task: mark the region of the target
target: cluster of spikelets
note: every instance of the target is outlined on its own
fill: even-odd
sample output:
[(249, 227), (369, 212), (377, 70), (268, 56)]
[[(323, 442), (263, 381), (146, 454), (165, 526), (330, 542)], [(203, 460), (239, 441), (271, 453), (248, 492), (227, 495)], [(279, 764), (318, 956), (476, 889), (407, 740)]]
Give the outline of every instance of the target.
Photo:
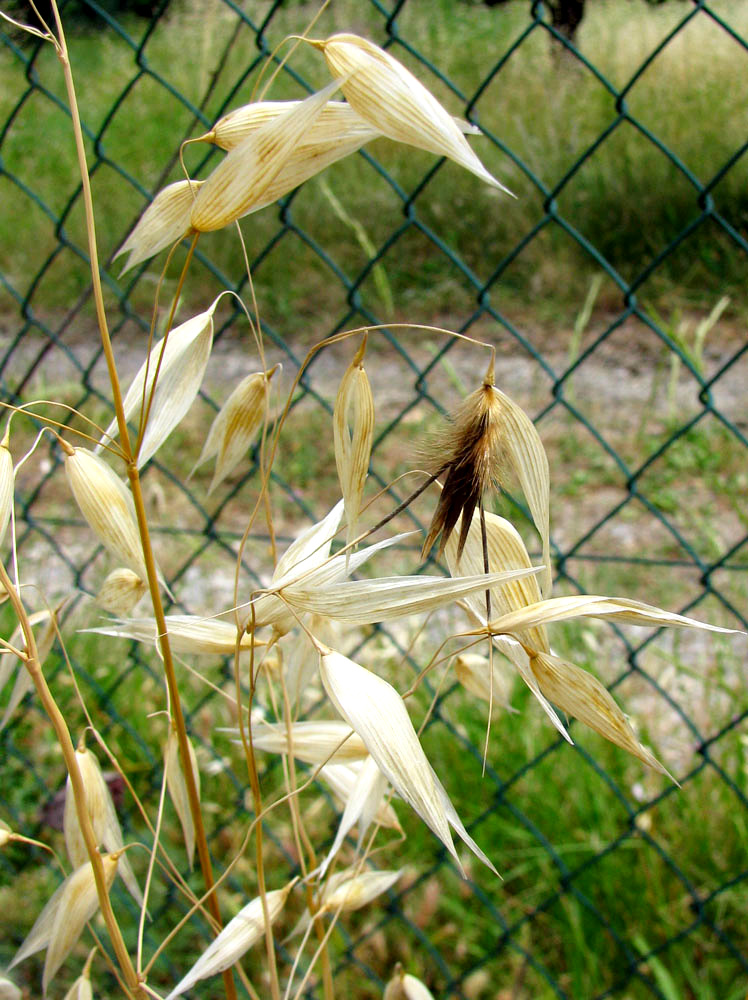
[[(301, 879), (270, 887), (236, 914), (168, 995), (168, 1000), (232, 966), (284, 916), (291, 898), (304, 909), (290, 936), (301, 935), (300, 954), (315, 923), (364, 907), (396, 884), (403, 872), (373, 868), (367, 853), (378, 829), (401, 831), (392, 798), (409, 804), (461, 867), (453, 833), (493, 872), (496, 868), (466, 828), (422, 747), (405, 698), (378, 674), (376, 659), (359, 664), (341, 652), (340, 625), (366, 626), (427, 613), (457, 602), (464, 610), (468, 626), (450, 663), (465, 689), (489, 703), (507, 696), (497, 656), (515, 668), (564, 738), (570, 739), (554, 705), (656, 769), (663, 770), (598, 679), (552, 652), (546, 626), (569, 618), (592, 617), (638, 625), (712, 627), (632, 600), (595, 596), (552, 597), (549, 542), (549, 472), (545, 452), (530, 418), (494, 384), (493, 361), (438, 443), (433, 471), (407, 503), (416, 503), (428, 485), (439, 491), (422, 555), (436, 544), (450, 570), (448, 577), (422, 574), (353, 578), (365, 562), (409, 536), (370, 540), (392, 517), (365, 528), (367, 479), (375, 427), (374, 401), (366, 370), (366, 339), (364, 335), (339, 386), (331, 429), (342, 498), (323, 519), (301, 531), (277, 562), (267, 585), (234, 609), (211, 608), (212, 617), (169, 616), (166, 625), (174, 652), (250, 657), (253, 685), (262, 672), (282, 686), (289, 711), (276, 721), (251, 716), (253, 751), (277, 753), (309, 764), (342, 805), (340, 824), (327, 856)], [(280, 197), (326, 165), (382, 135), (450, 158), (499, 188), (464, 139), (472, 128), (454, 120), (406, 69), (374, 44), (350, 34), (310, 43), (322, 52), (334, 79), (330, 85), (302, 102), (254, 104), (229, 114), (201, 139), (229, 151), (205, 182), (187, 180), (166, 188), (149, 207), (123, 248), (131, 267), (186, 236), (220, 228)], [(97, 595), (100, 605), (116, 616), (99, 632), (152, 644), (159, 638), (154, 617), (130, 617), (146, 590), (146, 567), (132, 493), (102, 454), (117, 438), (113, 422), (94, 451), (61, 441), (67, 478), (79, 511), (116, 564)], [(173, 330), (153, 347), (124, 397), (125, 417), (142, 421), (136, 464), (141, 468), (167, 440), (197, 396), (211, 352), (216, 303)], [(99, 905), (94, 873), (68, 784), (64, 814), (65, 845), (72, 871), (42, 911), (12, 965), (46, 948), (42, 987), (46, 989)], [(248, 374), (231, 393), (209, 430), (197, 464), (216, 459), (211, 491), (219, 488), (258, 439), (271, 431), (270, 369)], [(94, 753), (81, 744), (76, 753), (88, 816), (101, 856), (107, 891), (118, 872), (139, 907), (147, 905), (128, 859), (112, 799)], [(492, 492), (506, 485), (520, 487), (541, 541), (541, 560), (534, 565), (516, 528), (485, 509)], [(195, 850), (195, 830), (176, 736), (172, 728), (164, 749), (165, 783), (181, 823), (190, 864)], [(7, 434), (0, 448), (0, 529), (5, 532), (11, 514), (14, 473)], [(420, 981), (398, 969), (383, 995), (389, 1000), (423, 1000), (431, 995)], [(307, 692), (319, 679), (336, 717), (296, 721)], [(67, 997), (91, 997), (90, 961)], [(335, 871), (354, 828), (358, 844), (346, 867)], [(54, 615), (49, 612), (32, 621), (54, 637)], [(335, 551), (332, 542), (345, 526), (345, 543)], [(340, 89), (347, 102), (330, 100)], [(18, 836), (3, 829), (0, 840)], [(192, 772), (198, 764), (190, 746)]]
[[(196, 142), (212, 143), (228, 153), (205, 181), (185, 180), (169, 185), (157, 195), (118, 254), (128, 253), (127, 270), (186, 236), (221, 229), (240, 218), (269, 205), (329, 165), (353, 153), (375, 138), (386, 137), (450, 158), (496, 188), (508, 190), (485, 169), (464, 136), (477, 131), (471, 124), (453, 118), (409, 71), (385, 51), (365, 39), (349, 34), (338, 34), (326, 40), (308, 42), (323, 53), (334, 82), (302, 101), (256, 102), (231, 112)], [(331, 100), (340, 90), (347, 102)]]

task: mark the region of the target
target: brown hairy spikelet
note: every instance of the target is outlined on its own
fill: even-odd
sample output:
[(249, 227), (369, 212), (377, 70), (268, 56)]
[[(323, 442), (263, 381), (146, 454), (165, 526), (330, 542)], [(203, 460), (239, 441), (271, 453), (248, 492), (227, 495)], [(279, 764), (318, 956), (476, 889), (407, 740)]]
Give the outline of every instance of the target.
[(481, 386), (467, 397), (453, 418), (451, 426), (433, 443), (433, 451), (446, 475), (440, 498), (422, 549), (424, 559), (441, 533), (438, 556), (442, 555), (445, 545), (462, 514), (462, 523), (457, 551), (458, 561), (466, 544), (473, 512), (488, 489), (498, 487), (500, 476), (502, 408), (500, 396), (494, 385), (494, 366), (492, 361)]

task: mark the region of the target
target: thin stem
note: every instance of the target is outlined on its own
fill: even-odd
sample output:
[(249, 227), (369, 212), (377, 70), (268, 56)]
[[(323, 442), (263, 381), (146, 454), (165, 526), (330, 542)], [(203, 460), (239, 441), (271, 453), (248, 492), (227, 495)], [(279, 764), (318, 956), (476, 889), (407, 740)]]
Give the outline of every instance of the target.
[[(59, 38), (56, 49), (63, 68), (81, 177), (95, 306), (102, 344), (109, 374), (121, 446), (127, 463), (147, 572), (149, 589), (159, 633), (165, 675), (178, 737), (180, 753), (195, 831), (199, 857), (211, 912), (220, 926), (220, 911), (215, 894), (211, 892), (214, 883), (210, 859), (191, 760), (189, 754), (187, 737), (159, 588), (156, 566), (152, 551), (141, 486), (128, 431), (119, 378), (108, 328), (100, 279), (92, 195), (79, 112), (72, 73), (64, 33), (56, 0), (51, 0)], [(227, 1000), (237, 1000), (236, 989), (230, 969), (222, 973)], [(127, 955), (127, 961), (134, 977), (134, 970)]]
[[(257, 864), (258, 891), (262, 902), (265, 930), (265, 939), (272, 1000), (281, 1000), (273, 932), (267, 904), (267, 891), (265, 877), (263, 823), (258, 821), (255, 836), (255, 853)], [(257, 818), (262, 814), (262, 799), (252, 735), (251, 714), (259, 669), (254, 671), (254, 645), (251, 654), (248, 711), (249, 726), (247, 736), (249, 751), (248, 758), (250, 783), (255, 811)], [(251, 613), (254, 619), (254, 607)]]
[(31, 676), (39, 698), (54, 728), (70, 778), (78, 821), (92, 867), (101, 911), (116, 957), (125, 979), (129, 997), (142, 996), (141, 984), (131, 960), (111, 905), (102, 862), (88, 811), (85, 791), (72, 740), (63, 716), (48, 686), (39, 661), (35, 639), (26, 610), (4, 566), (0, 562), (0, 582), (5, 590), (22, 629), (26, 646), (25, 664)]
[[(487, 532), (485, 510), (482, 499), (479, 505), (480, 524), (483, 560), (483, 569), (485, 574), (489, 574), (489, 562)], [(489, 588), (485, 592), (486, 614), (486, 621), (490, 621), (492, 616), (491, 592)]]
[(306, 832), (299, 808), (295, 761), (295, 756), (293, 751), (292, 714), (285, 677), (281, 673), (281, 680), (283, 699), (283, 713), (289, 750), (288, 759), (289, 803), (302, 873), (304, 879), (308, 908), (313, 917), (314, 928), (321, 948), (323, 990), (325, 1000), (334, 1000), (335, 992), (329, 950), (324, 939), (325, 929), (322, 919), (315, 915), (318, 908), (312, 887), (307, 880), (307, 869), (301, 842), (302, 837), (312, 865), (316, 865), (316, 858), (313, 847)]
[[(263, 833), (261, 818), (263, 814), (263, 805), (255, 752), (252, 737), (251, 715), (257, 677), (261, 664), (255, 670), (255, 645), (253, 641), (250, 651), (249, 678), (249, 693), (247, 713), (248, 727), (245, 727), (242, 713), (240, 663), (240, 646), (242, 627), (239, 622), (237, 609), (237, 636), (234, 654), (234, 678), (236, 694), (236, 707), (240, 737), (244, 751), (256, 820), (255, 851), (258, 885), (258, 894), (261, 900), (265, 927), (265, 939), (271, 990), (274, 1000), (280, 1000), (280, 991), (273, 934), (267, 903), (267, 893), (264, 868)], [(251, 629), (253, 637), (255, 632), (254, 605), (251, 605)], [(272, 647), (272, 640), (264, 652), (266, 656)]]
[(157, 853), (159, 849), (161, 828), (163, 818), (166, 789), (166, 767), (162, 778), (156, 825), (154, 833), (154, 841), (153, 848), (149, 853), (149, 860), (143, 895), (143, 904), (141, 909), (138, 928), (136, 961), (138, 970), (142, 975), (143, 959), (143, 945), (147, 908), (156, 860)]
[[(213, 892), (214, 880), (195, 777), (189, 752), (189, 745), (170, 644), (165, 614), (159, 588), (158, 575), (150, 539), (141, 484), (137, 467), (134, 463), (128, 465), (128, 472), (141, 539), (149, 589), (162, 655), (162, 659), (173, 720), (177, 735), (180, 755), (195, 833), (196, 843), (203, 879), (208, 895), (208, 907), (218, 926), (222, 926), (217, 898)], [(228, 1000), (237, 1000), (236, 989), (230, 968), (223, 973), (224, 984)]]
[(148, 390), (148, 367), (150, 360), (150, 345), (144, 374), (143, 399), (141, 414), (135, 448), (135, 455), (137, 456), (142, 445), (156, 390), (157, 382), (175, 315), (177, 306), (186, 276), (200, 235), (197, 231), (193, 237), (172, 301), (164, 335), (162, 339), (162, 346), (151, 383), (150, 392)]
[(129, 449), (129, 442), (120, 386), (107, 323), (98, 264), (98, 253), (93, 208), (93, 203), (78, 105), (65, 37), (56, 0), (51, 0), (59, 39), (56, 50), (63, 68), (82, 183), (82, 188), (95, 308), (112, 389), (114, 405), (122, 447)]
[[(262, 335), (262, 327), (247, 250), (239, 220), (236, 220), (236, 227), (242, 251), (256, 322), (253, 321), (243, 301), (239, 299), (249, 323), (252, 334), (255, 340), (263, 371), (267, 371), (267, 366)], [(260, 468), (262, 472), (263, 489), (261, 495), (265, 511), (267, 525), (274, 565), (277, 560), (277, 551), (270, 499), (267, 487), (270, 469), (265, 473), (267, 434), (269, 423), (269, 410), (266, 406), (260, 449)], [(239, 574), (246, 534), (237, 557), (235, 584), (235, 605), (238, 586)]]

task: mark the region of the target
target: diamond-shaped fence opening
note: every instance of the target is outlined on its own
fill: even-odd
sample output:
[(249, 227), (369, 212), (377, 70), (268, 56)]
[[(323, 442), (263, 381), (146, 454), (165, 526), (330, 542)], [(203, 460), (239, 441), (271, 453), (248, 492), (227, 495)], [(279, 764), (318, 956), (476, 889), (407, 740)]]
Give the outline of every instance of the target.
[[(535, 419), (552, 460), (552, 548), (559, 593), (624, 593), (732, 628), (748, 627), (747, 346), (742, 298), (748, 262), (748, 141), (746, 135), (748, 20), (740, 2), (590, 5), (572, 42), (553, 18), (563, 4), (373, 1), (326, 12), (324, 31), (360, 30), (402, 60), (457, 114), (482, 127), (473, 142), (489, 168), (519, 195), (516, 203), (419, 150), (400, 157), (376, 142), (249, 220), (243, 230), (264, 326), (267, 360), (293, 379), (310, 345), (345, 328), (382, 323), (370, 372), (378, 408), (372, 478), (401, 500), (409, 487), (391, 482), (418, 460), (413, 447), (476, 381), (475, 354), (427, 329), (404, 331), (406, 320), (447, 328), (495, 344), (497, 380)], [(483, 779), (484, 716), (453, 679), (423, 685), (423, 708), (434, 701), (423, 744), (473, 834), (501, 869), (504, 882), (469, 864), (465, 881), (413, 815), (402, 818), (414, 867), (380, 910), (355, 914), (333, 940), (340, 995), (379, 996), (396, 960), (445, 997), (743, 997), (748, 979), (748, 941), (745, 934), (746, 696), (739, 646), (728, 638), (566, 623), (553, 632), (554, 649), (596, 672), (631, 713), (681, 787), (634, 766), (584, 727), (572, 723), (573, 748), (542, 722), (529, 690), (513, 688), (511, 712), (495, 718)], [(145, 18), (86, 1), (64, 7), (89, 159), (110, 325), (126, 383), (143, 359), (159, 267), (146, 263), (121, 276), (114, 254), (151, 198), (182, 173), (176, 150), (254, 94), (260, 68), (285, 35), (302, 30), (307, 6), (270, 2), (155, 5)], [(61, 72), (50, 47), (0, 28), (0, 203), (0, 384), (7, 403), (53, 398), (108, 423), (107, 383), (91, 302), (83, 210)], [(260, 466), (257, 452), (223, 493), (207, 497), (207, 480), (174, 475), (157, 457), (143, 481), (155, 516), (157, 553), (181, 614), (231, 606), (235, 564)], [(66, 629), (90, 625), (90, 602), (108, 567), (103, 551), (88, 544), (60, 482), (60, 449), (44, 441), (15, 482), (21, 563), (42, 568), (49, 600), (65, 599)], [(279, 544), (338, 497), (328, 423), (336, 388), (350, 358), (338, 347), (317, 356), (300, 381), (272, 482), (280, 501)], [(104, 738), (140, 764), (132, 779), (141, 796), (158, 795), (163, 722), (153, 716), (153, 738), (131, 723), (129, 705), (159, 706), (161, 678), (149, 651), (124, 644), (93, 663), (71, 646), (73, 671)], [(232, 664), (227, 661), (204, 668), (210, 687), (184, 673), (190, 727), (210, 791), (207, 838), (216, 860), (236, 854), (254, 814), (245, 776), (221, 727), (231, 725)], [(55, 840), (63, 773), (43, 713), (27, 696), (2, 728), (1, 818), (33, 837)], [(246, 319), (234, 301), (224, 300), (206, 379), (181, 443), (187, 455), (247, 366)], [(179, 314), (186, 316), (227, 288), (250, 297), (236, 235), (216, 232), (201, 240)], [(426, 649), (404, 629), (379, 627), (364, 640), (370, 653), (417, 675)], [(38, 853), (16, 850), (0, 855), (1, 897), (14, 905), (27, 885), (43, 899)], [(302, 97), (324, 81), (321, 63), (303, 46), (277, 76), (273, 97)], [(152, 951), (187, 911), (183, 896), (169, 888), (153, 899), (144, 946)], [(267, 538), (260, 531), (248, 538), (239, 581), (242, 594), (257, 586), (267, 559)], [(162, 955), (152, 974), (159, 989), (181, 977), (188, 946)], [(276, 865), (294, 873), (290, 829), (266, 824)], [(227, 892), (237, 907), (255, 878), (246, 856), (229, 875)], [(193, 176), (205, 176), (218, 159), (211, 148), (188, 146), (184, 156)], [(5, 965), (27, 929), (11, 913), (0, 951)], [(57, 648), (49, 665), (72, 712), (76, 696)], [(132, 838), (145, 836), (140, 816), (125, 795), (122, 822)], [(281, 766), (268, 758), (262, 780), (281, 788)], [(13, 425), (27, 448), (41, 427)], [(507, 495), (504, 508), (526, 524), (525, 512)], [(261, 960), (249, 957), (247, 969), (260, 980)], [(170, 272), (161, 302), (176, 289)], [(423, 525), (408, 513), (402, 530)]]

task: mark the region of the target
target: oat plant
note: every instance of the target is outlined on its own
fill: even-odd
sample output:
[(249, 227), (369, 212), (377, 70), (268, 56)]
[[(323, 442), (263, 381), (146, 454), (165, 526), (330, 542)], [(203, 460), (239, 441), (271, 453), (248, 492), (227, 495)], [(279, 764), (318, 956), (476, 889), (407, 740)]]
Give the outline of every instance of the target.
[[(139, 642), (163, 675), (162, 725), (153, 724), (154, 748), (163, 764), (161, 795), (140, 802), (127, 775), (136, 762), (117, 760), (93, 724), (83, 699), (63, 717), (44, 671), (44, 658), (56, 636), (65, 647), (79, 640), (64, 633), (64, 610), (49, 608), (10, 554), (15, 467), (36, 457), (13, 455), (13, 423), (25, 417), (10, 406), (0, 452), (0, 530), (6, 537), (0, 580), (18, 627), (4, 643), (0, 681), (18, 686), (21, 698), (30, 687), (50, 720), (68, 773), (64, 804), (64, 842), (47, 845), (60, 853), (60, 885), (37, 916), (10, 969), (43, 950), (42, 993), (61, 995), (60, 969), (78, 973), (67, 997), (103, 996), (102, 973), (108, 969), (122, 996), (177, 998), (206, 981), (204, 996), (249, 997), (296, 998), (312, 985), (330, 1000), (337, 994), (329, 938), (350, 913), (376, 905), (404, 877), (397, 861), (403, 811), (413, 810), (464, 872), (463, 847), (498, 877), (502, 855), (474, 840), (423, 748), (419, 734), (427, 719), (412, 696), (430, 672), (452, 672), (490, 723), (508, 694), (499, 663), (520, 675), (562, 736), (571, 741), (559, 711), (575, 717), (653, 769), (665, 771), (598, 679), (552, 652), (550, 626), (573, 618), (592, 617), (638, 625), (722, 630), (623, 596), (553, 597), (550, 548), (549, 465), (539, 435), (523, 410), (495, 383), (493, 347), (445, 330), (429, 329), (433, 336), (462, 339), (475, 351), (476, 384), (432, 446), (425, 470), (412, 469), (410, 495), (395, 506), (368, 481), (377, 409), (368, 374), (382, 358), (378, 328), (344, 331), (313, 347), (292, 381), (266, 361), (257, 302), (241, 303), (255, 345), (247, 372), (229, 393), (200, 445), (195, 467), (214, 461), (210, 492), (218, 492), (253, 447), (259, 457), (259, 482), (243, 499), (247, 519), (229, 606), (214, 606), (208, 592), (202, 617), (165, 613), (173, 599), (151, 545), (152, 514), (144, 497), (140, 472), (156, 453), (167, 463), (173, 434), (198, 396), (211, 353), (219, 297), (179, 326), (173, 322), (197, 242), (270, 204), (337, 160), (381, 136), (444, 156), (504, 192), (470, 145), (474, 127), (453, 117), (403, 65), (371, 42), (352, 33), (294, 40), (317, 51), (331, 82), (302, 101), (259, 100), (227, 115), (194, 141), (217, 145), (226, 154), (207, 178), (172, 183), (154, 199), (120, 250), (129, 268), (167, 250), (164, 274), (184, 238), (190, 242), (161, 340), (152, 335), (141, 367), (127, 388), (122, 385), (109, 335), (99, 276), (94, 215), (73, 79), (63, 28), (53, 0), (54, 23), (30, 30), (54, 46), (64, 71), (83, 190), (97, 320), (110, 376), (114, 421), (100, 428), (82, 413), (84, 432), (48, 417), (45, 431), (56, 438), (70, 496), (111, 563), (96, 600), (110, 618), (90, 624), (115, 649), (125, 639)], [(254, 820), (227, 855), (211, 857), (206, 837), (199, 768), (188, 720), (175, 659), (233, 657), (234, 691), (223, 693), (236, 724), (232, 744), (245, 763)], [(317, 523), (299, 525), (292, 542), (278, 553), (271, 472), (294, 430), (293, 399), (308, 364), (334, 342), (350, 352), (329, 428), (341, 497)], [(456, 606), (463, 627), (444, 632), (439, 614), (426, 632), (434, 650), (408, 689), (384, 679), (381, 658), (361, 642), (374, 624), (399, 620), (416, 628), (445, 606)], [(143, 934), (159, 880), (181, 896), (188, 914), (148, 953)], [(327, 852), (315, 841), (320, 827), (301, 807), (301, 794), (313, 779), (327, 786), (340, 808), (338, 831)], [(517, 528), (491, 511), (494, 495), (509, 488), (522, 492), (537, 533), (540, 557), (533, 561)], [(148, 831), (140, 844), (126, 843), (103, 767), (119, 771)], [(163, 951), (173, 954), (186, 925), (211, 929), (176, 980), (164, 988), (153, 967)], [(238, 570), (250, 533), (264, 530), (274, 557), (264, 585), (248, 593)], [(425, 984), (393, 962), (384, 998), (418, 1000), (432, 996)], [(111, 888), (120, 879), (140, 917), (136, 945), (127, 945)], [(450, 569), (447, 576), (403, 570), (402, 544), (408, 541), (424, 560), (434, 548)], [(296, 873), (281, 871), (263, 831), (276, 825), (290, 830)], [(187, 866), (171, 857), (162, 831), (168, 797), (181, 827)], [(407, 508), (432, 518), (424, 539), (393, 531), (398, 517)], [(261, 760), (268, 753), (282, 758), (283, 788), (263, 787)], [(251, 981), (241, 963), (250, 948), (265, 954), (262, 972)], [(247, 884), (240, 906), (225, 881), (233, 871)], [(28, 843), (23, 833), (2, 826), (0, 842)], [(90, 951), (83, 967), (77, 941), (83, 936)], [(196, 857), (202, 888), (189, 875)], [(425, 328), (400, 325), (403, 337)]]

